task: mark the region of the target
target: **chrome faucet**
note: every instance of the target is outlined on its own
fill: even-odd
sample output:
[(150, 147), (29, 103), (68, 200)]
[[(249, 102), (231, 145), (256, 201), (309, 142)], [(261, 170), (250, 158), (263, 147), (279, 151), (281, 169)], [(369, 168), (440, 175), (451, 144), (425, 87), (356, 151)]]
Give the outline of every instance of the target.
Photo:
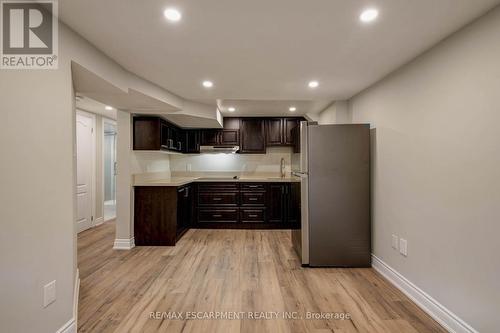
[(284, 178), (286, 176), (285, 167), (285, 159), (283, 158), (281, 158), (280, 165), (280, 174), (281, 178)]

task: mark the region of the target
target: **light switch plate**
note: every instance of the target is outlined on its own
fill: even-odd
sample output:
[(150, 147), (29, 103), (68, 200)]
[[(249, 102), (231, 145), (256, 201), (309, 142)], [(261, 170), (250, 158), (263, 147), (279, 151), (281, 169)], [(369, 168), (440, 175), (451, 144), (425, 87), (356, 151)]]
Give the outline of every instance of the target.
[(398, 250), (398, 246), (399, 240), (397, 235), (393, 234), (392, 237), (392, 248)]
[(401, 238), (400, 241), (400, 252), (402, 255), (406, 257), (408, 255), (407, 248), (407, 240)]
[(43, 301), (43, 306), (46, 307), (52, 303), (56, 300), (56, 280), (53, 281), (44, 286)]

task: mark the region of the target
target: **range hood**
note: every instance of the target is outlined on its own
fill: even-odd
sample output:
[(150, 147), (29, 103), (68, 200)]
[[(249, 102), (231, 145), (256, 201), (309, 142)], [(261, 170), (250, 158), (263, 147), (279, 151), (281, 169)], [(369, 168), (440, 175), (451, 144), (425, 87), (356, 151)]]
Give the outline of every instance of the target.
[(200, 146), (200, 153), (233, 153), (233, 154), (239, 151), (239, 146)]

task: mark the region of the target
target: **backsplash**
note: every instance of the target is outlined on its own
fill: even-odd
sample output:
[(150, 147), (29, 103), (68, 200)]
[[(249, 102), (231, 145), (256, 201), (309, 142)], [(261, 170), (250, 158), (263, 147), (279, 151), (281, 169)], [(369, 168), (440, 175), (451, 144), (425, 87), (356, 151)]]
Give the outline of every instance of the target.
[(269, 147), (266, 154), (211, 154), (189, 155), (170, 155), (170, 171), (175, 172), (232, 172), (259, 173), (274, 173), (279, 174), (280, 170), (280, 164), (281, 158), (285, 158), (286, 172), (288, 173), (292, 170), (290, 169), (292, 149), (289, 147)]

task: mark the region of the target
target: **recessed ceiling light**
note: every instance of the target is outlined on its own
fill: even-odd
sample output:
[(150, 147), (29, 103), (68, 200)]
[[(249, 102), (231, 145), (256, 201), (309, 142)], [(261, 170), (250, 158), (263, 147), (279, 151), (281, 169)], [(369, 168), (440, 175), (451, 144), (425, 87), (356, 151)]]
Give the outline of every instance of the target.
[(212, 85), (214, 85), (212, 81), (206, 80), (202, 82), (202, 85), (206, 88), (210, 88), (214, 86)]
[(378, 18), (379, 12), (377, 9), (371, 8), (369, 9), (367, 9), (362, 12), (359, 18), (361, 22), (367, 23), (372, 22)]
[(109, 106), (105, 106), (105, 110), (111, 111), (112, 109), (113, 111), (113, 107)]
[(235, 107), (229, 107), (228, 110), (230, 112), (234, 112), (236, 110)]
[(296, 107), (293, 106), (289, 108), (289, 111), (294, 112), (296, 111)]
[(173, 8), (167, 8), (164, 12), (164, 14), (165, 18), (169, 20), (169, 21), (176, 22), (180, 21), (182, 17), (182, 14), (177, 10)]
[(315, 88), (319, 86), (319, 82), (317, 81), (310, 81), (308, 84), (309, 87), (311, 88)]

